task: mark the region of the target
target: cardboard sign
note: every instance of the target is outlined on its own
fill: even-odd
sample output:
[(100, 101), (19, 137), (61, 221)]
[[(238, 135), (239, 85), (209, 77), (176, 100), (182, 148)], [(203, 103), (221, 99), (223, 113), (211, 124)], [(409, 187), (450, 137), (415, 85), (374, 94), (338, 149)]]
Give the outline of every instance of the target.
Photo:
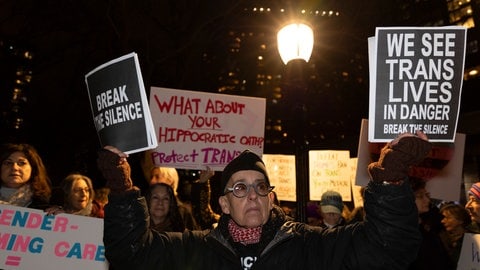
[(155, 148), (157, 144), (147, 100), (144, 86), (137, 55), (135, 53), (131, 53), (108, 62), (94, 69), (85, 76), (94, 122), (102, 147), (107, 145), (114, 146), (128, 154)]
[(65, 269), (77, 270), (92, 269), (105, 270), (109, 267), (105, 257), (105, 249), (103, 243), (103, 219), (66, 214), (53, 215), (47, 216), (44, 211), (15, 206), (0, 204), (0, 269), (8, 270), (31, 269)]
[(429, 136), (431, 142), (453, 142), (455, 138), (460, 107), (461, 90), (463, 79), (467, 28), (458, 26), (447, 27), (377, 27), (375, 37), (369, 39), (370, 82), (369, 119), (369, 142), (388, 142), (401, 133), (408, 132), (415, 133), (416, 130), (421, 130)]
[(350, 168), (350, 178), (352, 190), (353, 201), (354, 207), (359, 207), (364, 205), (363, 191), (362, 188), (364, 187), (355, 184), (356, 179), (356, 175), (358, 160), (358, 158), (352, 158), (351, 157), (349, 166)]
[(158, 147), (150, 152), (151, 162), (156, 166), (173, 167), (183, 169), (203, 169), (207, 166), (219, 172), (234, 158), (242, 152), (248, 149), (262, 157), (263, 152), (266, 103), (264, 98), (258, 98), (173, 89), (152, 87), (150, 94), (150, 108), (158, 142)]
[[(432, 149), (429, 154), (423, 162), (410, 168), (409, 174), (424, 179), (427, 183), (427, 189), (433, 198), (449, 201), (459, 201), (461, 193), (464, 153), (466, 135), (457, 132), (454, 144), (446, 144), (433, 144)], [(366, 186), (370, 180), (367, 168), (370, 163), (378, 159), (371, 159), (374, 154), (371, 150), (373, 149), (377, 150), (374, 156), (378, 156), (380, 149), (386, 144), (382, 143), (369, 143), (367, 139), (368, 135), (368, 120), (364, 119), (362, 121), (358, 147), (358, 157), (355, 184), (361, 186)]]
[(310, 200), (317, 201), (321, 201), (321, 196), (325, 191), (332, 190), (339, 192), (342, 196), (343, 201), (351, 201), (351, 180), (350, 178), (352, 170), (350, 164), (350, 155), (349, 151), (343, 150), (320, 150), (316, 151), (309, 151), (309, 180)]
[(475, 270), (480, 270), (480, 234), (475, 234), (465, 233), (462, 246), (461, 252), (456, 269)]
[(289, 201), (294, 202), (297, 200), (296, 195), (296, 176), (295, 155), (281, 155), (263, 154), (263, 160), (265, 164), (270, 181), (270, 185), (275, 186), (274, 192), (275, 190), (277, 197), (280, 201)]

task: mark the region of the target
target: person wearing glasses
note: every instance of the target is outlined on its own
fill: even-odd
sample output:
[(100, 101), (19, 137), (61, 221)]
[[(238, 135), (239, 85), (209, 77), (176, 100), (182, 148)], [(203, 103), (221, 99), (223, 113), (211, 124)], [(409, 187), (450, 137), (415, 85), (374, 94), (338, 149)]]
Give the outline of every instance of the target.
[(0, 184), (0, 204), (8, 204), (17, 206), (43, 210), (49, 206), (51, 196), (52, 192), (50, 179), (42, 159), (37, 151), (32, 145), (23, 143), (17, 144), (13, 143), (2, 144), (0, 148), (1, 179)]
[(407, 182), (409, 167), (422, 161), (432, 147), (424, 133), (402, 135), (385, 146), (378, 161), (367, 166), (372, 179), (365, 190), (365, 221), (329, 229), (309, 225), (289, 219), (279, 207), (273, 203), (274, 195), (264, 163), (259, 156), (250, 151), (245, 151), (228, 163), (222, 174), (221, 181), (222, 194), (218, 199), (222, 214), (216, 227), (212, 230), (176, 232), (157, 232), (149, 228), (149, 218), (146, 201), (132, 183), (127, 155), (110, 145), (99, 151), (97, 163), (111, 191), (109, 201), (105, 208), (104, 235), (105, 255), (114, 269), (210, 269), (220, 270), (233, 269), (278, 269), (405, 269), (415, 259), (421, 239), (418, 229), (418, 218), (413, 194)]
[(71, 173), (64, 178), (60, 184), (60, 187), (63, 193), (63, 206), (52, 206), (46, 209), (47, 214), (52, 215), (63, 213), (86, 216), (101, 218), (103, 218), (103, 208), (100, 203), (96, 202), (94, 199), (95, 195), (92, 180), (87, 176), (77, 173)]

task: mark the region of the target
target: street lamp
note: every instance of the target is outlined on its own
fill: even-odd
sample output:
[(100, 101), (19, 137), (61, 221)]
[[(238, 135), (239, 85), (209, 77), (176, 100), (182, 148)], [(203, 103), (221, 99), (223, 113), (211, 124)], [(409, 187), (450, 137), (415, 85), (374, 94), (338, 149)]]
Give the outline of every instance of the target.
[(308, 143), (305, 138), (305, 130), (307, 127), (307, 116), (306, 97), (308, 86), (305, 74), (306, 65), (309, 60), (312, 53), (314, 40), (312, 28), (307, 25), (300, 23), (294, 23), (285, 26), (277, 33), (277, 46), (282, 60), (286, 66), (283, 84), (285, 90), (285, 100), (291, 105), (292, 114), (295, 118), (291, 125), (292, 129), (295, 147), (296, 188), (296, 196), (297, 202), (296, 217), (299, 222), (306, 222), (306, 212), (307, 200), (309, 191), (308, 186)]
[(308, 25), (300, 23), (293, 23), (285, 26), (278, 32), (277, 37), (277, 44), (280, 56), (285, 65), (287, 65), (289, 61), (296, 59), (302, 59), (308, 62), (312, 53), (314, 40), (313, 31)]

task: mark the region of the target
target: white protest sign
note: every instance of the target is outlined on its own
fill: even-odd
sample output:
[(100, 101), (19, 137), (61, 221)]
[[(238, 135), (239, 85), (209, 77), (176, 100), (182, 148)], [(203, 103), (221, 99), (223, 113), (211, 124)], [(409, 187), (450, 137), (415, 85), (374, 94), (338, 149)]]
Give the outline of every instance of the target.
[(108, 270), (108, 263), (105, 257), (105, 249), (103, 243), (103, 219), (66, 214), (53, 215), (47, 216), (44, 211), (9, 205), (0, 204), (0, 269), (11, 270), (49, 269), (94, 270)]
[(430, 193), (432, 198), (436, 198), (448, 201), (461, 201), (461, 194), (463, 175), (464, 154), (466, 135), (462, 133), (457, 133), (455, 139), (453, 156), (446, 166), (439, 171), (436, 175), (427, 182), (427, 189)]
[(214, 170), (222, 171), (226, 164), (247, 148), (262, 157), (263, 152), (266, 103), (264, 98), (258, 98), (173, 89), (152, 87), (150, 94), (150, 108), (158, 142), (158, 147), (149, 153), (152, 163), (157, 166), (172, 167), (183, 169), (203, 169), (207, 166)]
[(364, 187), (355, 184), (356, 180), (356, 174), (357, 170), (358, 158), (352, 158), (351, 157), (349, 166), (350, 168), (350, 179), (352, 190), (353, 199), (354, 207), (358, 207), (363, 206), (364, 201), (362, 192), (363, 194), (362, 188)]
[(400, 133), (409, 132), (413, 133), (417, 130), (422, 130), (432, 142), (453, 142), (455, 137), (460, 108), (460, 103), (464, 69), (466, 40), (466, 28), (459, 26), (450, 26), (446, 27), (378, 27), (373, 41), (369, 40), (370, 81), (369, 118), (369, 142), (388, 142)]
[[(409, 175), (418, 177), (427, 181), (427, 188), (433, 198), (451, 201), (458, 201), (460, 198), (460, 192), (463, 169), (463, 160), (466, 134), (457, 133), (453, 144), (449, 143), (432, 143), (432, 149), (426, 158), (419, 164), (412, 166), (409, 171)], [(355, 184), (361, 186), (366, 186), (370, 180), (367, 168), (370, 163), (378, 160), (381, 150), (386, 143), (370, 143), (367, 138), (368, 136), (368, 120), (363, 119), (361, 123), (361, 128), (357, 153), (358, 162), (356, 174)]]
[(297, 200), (296, 195), (296, 180), (295, 159), (295, 155), (283, 155), (263, 154), (263, 160), (265, 164), (270, 181), (270, 185), (275, 186), (274, 192), (275, 190), (277, 197), (280, 201), (290, 201), (294, 202)]
[(456, 269), (469, 270), (480, 270), (480, 234), (465, 233), (464, 236), (462, 245), (461, 252)]
[(351, 179), (350, 154), (348, 150), (311, 150), (309, 153), (309, 180), (310, 200), (317, 201), (321, 201), (321, 195), (326, 191), (331, 190), (339, 192), (342, 196), (343, 201), (351, 201)]

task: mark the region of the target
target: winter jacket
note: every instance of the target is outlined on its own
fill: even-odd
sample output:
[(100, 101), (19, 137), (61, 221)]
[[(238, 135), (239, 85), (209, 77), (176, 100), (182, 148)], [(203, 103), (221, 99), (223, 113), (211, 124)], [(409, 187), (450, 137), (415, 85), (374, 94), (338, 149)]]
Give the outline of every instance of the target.
[(246, 246), (233, 242), (228, 232), (227, 225), (230, 216), (223, 214), (216, 229), (201, 231), (187, 231), (183, 233), (157, 232), (149, 229), (149, 216), (146, 202), (138, 191), (130, 191), (121, 195), (111, 194), (105, 209), (104, 232), (105, 255), (114, 269), (172, 270), (205, 269), (211, 270), (254, 269), (278, 270), (295, 269), (322, 269), (326, 270), (345, 269), (407, 269), (408, 265), (415, 259), (421, 239), (418, 227), (418, 217), (413, 194), (408, 184), (404, 183), (399, 185), (370, 182), (365, 191), (365, 205), (366, 216), (364, 221), (331, 229), (324, 229), (288, 220), (278, 207), (273, 209), (269, 220), (263, 227), (260, 243)]

